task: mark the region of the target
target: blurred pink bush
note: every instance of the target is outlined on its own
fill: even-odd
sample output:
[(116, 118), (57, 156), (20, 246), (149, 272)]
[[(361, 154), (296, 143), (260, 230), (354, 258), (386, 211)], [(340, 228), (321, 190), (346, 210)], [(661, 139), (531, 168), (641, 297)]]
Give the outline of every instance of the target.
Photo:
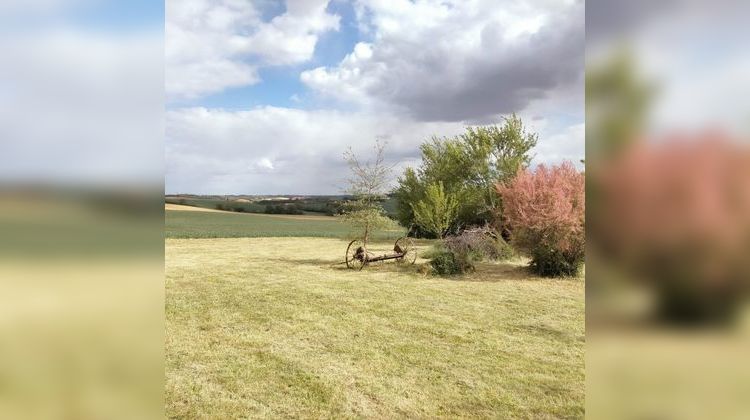
[(750, 287), (750, 154), (746, 148), (732, 143), (720, 135), (708, 134), (692, 138), (673, 136), (655, 145), (643, 142), (637, 143), (620, 155), (589, 171), (591, 185), (592, 211), (589, 218), (591, 239), (602, 254), (656, 288), (660, 309), (664, 317), (679, 320), (728, 319)]
[(527, 169), (520, 171), (514, 180), (507, 185), (497, 185), (497, 190), (503, 201), (503, 217), (511, 232), (511, 241), (516, 248), (532, 258), (531, 267), (536, 273), (547, 276), (576, 275), (584, 259), (585, 237), (585, 211), (584, 174), (577, 171), (569, 161), (560, 165), (549, 167), (541, 165), (532, 171)]

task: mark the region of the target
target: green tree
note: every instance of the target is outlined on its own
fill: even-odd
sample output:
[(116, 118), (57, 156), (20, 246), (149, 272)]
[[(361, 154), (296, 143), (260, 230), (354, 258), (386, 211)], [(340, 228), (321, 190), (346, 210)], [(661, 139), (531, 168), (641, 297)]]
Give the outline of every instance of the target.
[(347, 180), (347, 185), (345, 192), (353, 198), (345, 203), (343, 218), (352, 228), (360, 232), (365, 248), (371, 234), (376, 230), (394, 225), (392, 220), (386, 216), (380, 202), (385, 195), (393, 167), (385, 164), (385, 142), (376, 139), (375, 147), (375, 159), (371, 162), (362, 162), (350, 147), (344, 154), (344, 158), (350, 169), (350, 176)]
[[(397, 214), (399, 222), (405, 226), (417, 225), (412, 205), (424, 199), (429, 185), (442, 183), (446, 192), (459, 202), (452, 228), (491, 223), (497, 215), (497, 209), (500, 204), (493, 186), (499, 182), (506, 182), (512, 179), (519, 170), (528, 166), (531, 159), (530, 151), (537, 143), (537, 134), (527, 132), (520, 117), (513, 115), (505, 119), (501, 126), (469, 127), (463, 134), (450, 138), (434, 137), (420, 146), (422, 162), (418, 169), (408, 168), (399, 179), (395, 195), (397, 202)], [(417, 234), (426, 232), (417, 230)]]
[(617, 156), (621, 150), (639, 139), (647, 122), (649, 109), (655, 93), (655, 86), (641, 78), (637, 70), (637, 64), (632, 52), (625, 46), (603, 61), (587, 66), (585, 83), (586, 117), (586, 155), (593, 164)]
[(458, 203), (455, 196), (446, 193), (442, 181), (435, 184), (431, 184), (427, 186), (424, 198), (416, 203), (412, 204), (415, 221), (419, 226), (441, 238), (445, 235), (453, 223), (457, 213)]
[(416, 202), (422, 198), (422, 186), (417, 174), (413, 168), (407, 167), (403, 174), (398, 180), (398, 186), (394, 192), (394, 196), (396, 200), (396, 220), (402, 225), (413, 229), (414, 215), (413, 210), (410, 203)]

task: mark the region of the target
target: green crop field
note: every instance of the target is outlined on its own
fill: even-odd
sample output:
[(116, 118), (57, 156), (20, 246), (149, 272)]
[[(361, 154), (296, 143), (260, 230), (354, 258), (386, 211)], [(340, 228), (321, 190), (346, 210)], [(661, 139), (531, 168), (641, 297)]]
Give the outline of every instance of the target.
[[(166, 271), (166, 413), (168, 418), (581, 418), (584, 414), (584, 279), (543, 279), (529, 275), (522, 260), (502, 263), (482, 263), (472, 275), (448, 278), (419, 275), (414, 266), (393, 262), (380, 263), (355, 272), (340, 264), (347, 244), (346, 240), (320, 238), (225, 238), (221, 239), (167, 239), (165, 245)], [(270, 232), (275, 236), (297, 232), (325, 234), (340, 228), (336, 221), (294, 222), (237, 214), (175, 212), (167, 216), (173, 228), (199, 222), (204, 233), (241, 234)], [(373, 252), (387, 251), (389, 243), (373, 244)]]
[(252, 202), (246, 202), (228, 201), (224, 199), (213, 198), (215, 199), (207, 198), (170, 198), (165, 201), (169, 203), (211, 209), (217, 209), (217, 206), (228, 207), (236, 209), (241, 209), (245, 212), (259, 213), (263, 213), (265, 209), (264, 205)]
[[(353, 237), (351, 229), (338, 218), (327, 216), (311, 216), (273, 215), (242, 213), (219, 212), (183, 211), (165, 210), (165, 237), (170, 238), (221, 238), (244, 237), (315, 237), (344, 238)], [(375, 232), (374, 239), (395, 239), (404, 235), (405, 229), (395, 229), (387, 231)]]

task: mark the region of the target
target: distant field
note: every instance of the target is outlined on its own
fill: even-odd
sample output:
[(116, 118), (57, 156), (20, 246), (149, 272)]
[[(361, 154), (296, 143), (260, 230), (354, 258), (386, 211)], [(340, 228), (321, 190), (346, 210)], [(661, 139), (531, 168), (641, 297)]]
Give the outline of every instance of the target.
[(184, 211), (188, 211), (211, 212), (223, 212), (223, 210), (218, 210), (204, 207), (192, 206), (176, 204), (169, 203), (165, 203), (165, 210)]
[(265, 206), (257, 203), (249, 202), (247, 200), (239, 201), (229, 201), (221, 199), (191, 198), (170, 198), (166, 200), (168, 204), (174, 204), (188, 206), (192, 206), (198, 208), (217, 209), (217, 206), (230, 206), (240, 208), (245, 212), (259, 213), (263, 213), (265, 209)]
[[(166, 209), (165, 214), (165, 237), (170, 238), (225, 238), (248, 237), (313, 237), (346, 238), (353, 236), (349, 227), (336, 217), (325, 216), (289, 215), (275, 215), (223, 212), (179, 211)], [(395, 239), (405, 234), (404, 228), (396, 230), (376, 232), (374, 239)]]
[[(530, 276), (522, 260), (498, 264), (481, 264), (475, 274), (453, 278), (424, 277), (412, 266), (393, 262), (376, 264), (361, 271), (350, 271), (341, 264), (347, 241), (321, 238), (239, 238), (231, 239), (166, 240), (166, 413), (168, 418), (580, 418), (584, 417), (584, 279), (546, 279)], [(236, 222), (258, 221), (256, 228), (285, 220), (228, 214)], [(336, 226), (309, 222), (308, 229)], [(178, 212), (198, 216), (218, 214)], [(377, 244), (384, 252), (391, 244)]]
[[(221, 198), (212, 196), (208, 197), (191, 197), (169, 196), (165, 199), (167, 205), (176, 205), (189, 206), (193, 208), (202, 208), (244, 212), (251, 213), (289, 213), (294, 214), (331, 215), (340, 213), (341, 203), (347, 200), (347, 196), (318, 196), (287, 198), (256, 198), (252, 199), (242, 198)], [(390, 217), (395, 218), (397, 214), (397, 203), (395, 198), (390, 197), (381, 202), (383, 209)], [(271, 208), (280, 206), (288, 210), (297, 209), (293, 211), (273, 212)]]

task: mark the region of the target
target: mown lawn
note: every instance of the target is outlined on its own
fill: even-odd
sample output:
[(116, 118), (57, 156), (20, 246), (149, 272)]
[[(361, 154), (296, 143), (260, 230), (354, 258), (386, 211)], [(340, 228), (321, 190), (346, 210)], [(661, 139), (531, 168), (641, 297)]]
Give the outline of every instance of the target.
[[(165, 237), (170, 238), (226, 238), (249, 237), (312, 237), (345, 238), (352, 236), (350, 227), (344, 223), (339, 218), (326, 216), (286, 215), (272, 215), (245, 213), (185, 211), (165, 210)], [(395, 229), (387, 231), (377, 232), (374, 238), (387, 239), (395, 239), (405, 234), (405, 229)]]
[(552, 280), (529, 277), (521, 262), (482, 265), (474, 275), (451, 279), (421, 276), (413, 267), (385, 262), (358, 272), (346, 270), (341, 264), (347, 241), (321, 238), (238, 238), (230, 239), (166, 239), (166, 407), (169, 418), (282, 418), (295, 417), (446, 418), (469, 417), (573, 418), (584, 416), (584, 282), (581, 278)]

